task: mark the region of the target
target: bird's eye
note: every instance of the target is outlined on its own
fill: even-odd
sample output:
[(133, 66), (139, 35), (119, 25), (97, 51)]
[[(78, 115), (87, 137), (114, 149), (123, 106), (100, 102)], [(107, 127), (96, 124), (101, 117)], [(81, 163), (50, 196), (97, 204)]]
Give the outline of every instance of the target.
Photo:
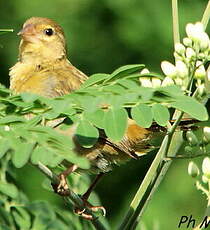
[(44, 30), (44, 34), (48, 35), (49, 36), (53, 35), (54, 33), (53, 29), (49, 28), (48, 28)]

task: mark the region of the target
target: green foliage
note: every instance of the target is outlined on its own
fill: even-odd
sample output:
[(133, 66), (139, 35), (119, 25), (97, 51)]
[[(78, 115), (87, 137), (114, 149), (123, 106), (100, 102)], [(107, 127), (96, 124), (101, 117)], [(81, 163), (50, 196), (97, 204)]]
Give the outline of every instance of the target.
[[(63, 131), (72, 126), (76, 126), (77, 139), (82, 146), (88, 148), (95, 144), (99, 135), (98, 129), (104, 129), (108, 138), (114, 141), (118, 141), (123, 137), (126, 127), (128, 117), (132, 118), (141, 126), (149, 128), (154, 121), (160, 125), (165, 126), (175, 108), (184, 112), (201, 121), (208, 119), (207, 110), (202, 104), (188, 96), (185, 96), (185, 92), (175, 85), (166, 87), (146, 88), (139, 84), (139, 78), (164, 78), (158, 74), (151, 73), (145, 74), (140, 73), (144, 66), (136, 64), (121, 67), (110, 74), (94, 74), (87, 80), (81, 89), (74, 93), (61, 98), (51, 99), (42, 98), (36, 95), (24, 93), (19, 96), (9, 96), (10, 92), (4, 88), (0, 88), (0, 156), (2, 164), (0, 168), (1, 177), (0, 194), (0, 229), (5, 230), (10, 229), (93, 229), (87, 221), (82, 221), (71, 213), (51, 206), (46, 202), (36, 202), (29, 204), (20, 190), (16, 185), (7, 182), (5, 172), (10, 173), (15, 169), (10, 165), (6, 167), (3, 163), (7, 157), (15, 167), (20, 168), (30, 162), (36, 164), (40, 161), (53, 168), (58, 166), (64, 160), (75, 163), (85, 170), (89, 167), (88, 161), (74, 153), (74, 143), (68, 138), (56, 132), (50, 127), (45, 125), (57, 126), (60, 122)], [(62, 19), (67, 33), (76, 34), (71, 43), (75, 44), (71, 50), (71, 54), (83, 52), (84, 47), (88, 47), (84, 53), (92, 55), (78, 55), (75, 63), (84, 63), (83, 70), (87, 65), (92, 72), (98, 69), (104, 71), (104, 68), (113, 69), (113, 66), (118, 66), (125, 63), (131, 63), (144, 53), (144, 62), (157, 66), (161, 57), (167, 55), (167, 45), (170, 41), (167, 20), (157, 20), (168, 12), (167, 5), (161, 13), (157, 14), (156, 10), (160, 8), (160, 2), (154, 2), (155, 15), (151, 7), (151, 3), (147, 1), (134, 4), (128, 1), (123, 1), (119, 3), (111, 1), (103, 1), (99, 3), (93, 1), (78, 3), (76, 1), (59, 3), (55, 1), (49, 11), (48, 3), (41, 2), (42, 6), (37, 13), (52, 17), (56, 14), (51, 10), (59, 8), (64, 3), (63, 12), (67, 12), (68, 20)], [(207, 154), (210, 148), (208, 143), (203, 143), (202, 134), (198, 135), (192, 134), (196, 136), (196, 140), (189, 141), (188, 153), (192, 154), (196, 152), (200, 155), (204, 150)], [(13, 13), (13, 7), (21, 9), (21, 14), (14, 11), (19, 26), (21, 16), (21, 23), (28, 15), (28, 11), (21, 8), (27, 3), (31, 13), (37, 15), (36, 8), (33, 2), (24, 3), (11, 6)], [(198, 0), (193, 7), (188, 7), (193, 17), (201, 4)], [(11, 47), (5, 51), (8, 57), (16, 54)], [(151, 13), (154, 17), (154, 23), (145, 23), (145, 18), (151, 19)], [(92, 41), (92, 34), (97, 34), (97, 41), (93, 46)], [(107, 25), (107, 20), (113, 20), (115, 29)], [(73, 25), (69, 26), (71, 19), (69, 21), (69, 11), (73, 16)], [(106, 17), (106, 23), (101, 23), (100, 17)], [(91, 37), (84, 39), (85, 30)], [(102, 43), (105, 51), (98, 51)], [(100, 64), (94, 69), (95, 59)], [(108, 36), (103, 32), (110, 27)], [(92, 8), (96, 8), (96, 14), (92, 13)], [(114, 47), (114, 43), (120, 43), (119, 47)], [(0, 35), (8, 31), (0, 30)], [(76, 183), (78, 189), (78, 184), (72, 179), (71, 184)], [(130, 57), (125, 51), (131, 51)], [(6, 58), (3, 64), (7, 67)], [(116, 58), (110, 58), (114, 53)], [(164, 192), (164, 198), (169, 194)], [(6, 11), (1, 14), (9, 15)], [(113, 50), (111, 54), (106, 50)], [(153, 60), (158, 60), (155, 65)], [(17, 180), (12, 177), (12, 182)], [(138, 170), (138, 175), (142, 173)], [(105, 52), (109, 55), (104, 56)], [(158, 205), (162, 208), (162, 204)]]
[(153, 114), (151, 108), (150, 106), (149, 108), (149, 106), (145, 104), (140, 104), (142, 105), (136, 105), (136, 106), (132, 108), (131, 113), (132, 117), (137, 123), (139, 125), (142, 127), (149, 128), (151, 126), (153, 119)]
[[(20, 95), (10, 96), (9, 91), (2, 87), (0, 89), (0, 103), (1, 107), (0, 122), (1, 126), (0, 133), (1, 138), (0, 143), (1, 156), (10, 151), (12, 162), (18, 168), (23, 166), (31, 159), (32, 163), (36, 164), (40, 161), (43, 163), (52, 167), (56, 167), (64, 159), (77, 164), (82, 168), (89, 168), (88, 163), (86, 159), (79, 156), (74, 153), (74, 144), (71, 138), (63, 135), (59, 133), (49, 126), (51, 121), (54, 122), (52, 126), (66, 123), (65, 117), (69, 119), (76, 125), (76, 136), (79, 143), (84, 147), (90, 147), (95, 144), (99, 136), (97, 128), (104, 129), (107, 137), (114, 141), (120, 141), (125, 133), (130, 108), (132, 118), (140, 125), (144, 127), (149, 127), (153, 121), (157, 122), (160, 126), (165, 126), (170, 118), (169, 111), (170, 108), (175, 108), (185, 112), (191, 116), (199, 120), (206, 120), (208, 116), (205, 106), (189, 96), (185, 96), (183, 91), (175, 85), (155, 88), (141, 87), (139, 80), (139, 75), (132, 75), (144, 67), (143, 65), (127, 65), (116, 70), (105, 78), (104, 74), (100, 74), (91, 76), (82, 88), (71, 94), (58, 98), (53, 99), (43, 98), (37, 95), (26, 93)], [(71, 125), (65, 124), (66, 128), (71, 127)], [(99, 82), (99, 76), (102, 76)]]

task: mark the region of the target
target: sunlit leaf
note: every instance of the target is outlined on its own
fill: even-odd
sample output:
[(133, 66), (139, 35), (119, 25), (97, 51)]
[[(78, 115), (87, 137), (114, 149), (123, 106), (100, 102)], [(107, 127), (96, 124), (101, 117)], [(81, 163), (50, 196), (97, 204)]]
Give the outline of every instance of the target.
[(131, 113), (132, 117), (137, 123), (139, 125), (143, 127), (148, 128), (151, 126), (153, 119), (153, 115), (150, 107), (144, 104), (139, 104), (141, 105), (136, 106), (131, 109)]
[(105, 83), (118, 79), (118, 78), (122, 78), (138, 71), (142, 70), (145, 66), (146, 65), (140, 64), (132, 64), (130, 65), (126, 65), (121, 67), (117, 69), (111, 74), (109, 78), (108, 78), (103, 82)]
[(78, 126), (76, 130), (76, 136), (78, 141), (81, 146), (88, 148), (92, 147), (97, 141), (99, 134), (98, 129), (94, 127), (91, 123), (86, 120), (81, 120), (81, 121)]
[(91, 86), (95, 84), (100, 83), (102, 82), (110, 76), (109, 74), (99, 73), (98, 74), (94, 74), (89, 77), (82, 86), (81, 89)]
[(122, 138), (125, 132), (127, 125), (128, 116), (126, 111), (122, 108), (118, 109), (112, 108), (105, 113), (104, 126), (105, 124), (105, 132), (108, 137), (114, 141), (120, 141)]
[(26, 119), (20, 116), (13, 115), (9, 115), (5, 117), (0, 119), (0, 124), (6, 124), (14, 122), (22, 122), (26, 121)]
[(100, 109), (97, 109), (97, 110), (93, 112), (89, 112), (85, 111), (84, 113), (84, 117), (91, 122), (96, 126), (99, 128), (103, 129), (104, 127), (104, 118), (105, 114), (104, 110)]
[(28, 161), (33, 150), (35, 143), (23, 143), (20, 145), (16, 146), (16, 148), (12, 156), (12, 161), (15, 167), (20, 168), (24, 166)]
[(157, 123), (158, 124), (162, 126), (165, 126), (170, 118), (170, 115), (168, 110), (167, 107), (164, 106), (160, 104), (154, 104), (152, 107), (153, 115), (154, 119)]
[(5, 139), (0, 139), (0, 158), (2, 158), (6, 152), (10, 149), (10, 144), (9, 140)]
[(196, 119), (201, 120), (199, 121), (204, 121), (208, 119), (208, 114), (205, 106), (199, 102), (195, 99), (191, 97), (183, 96), (184, 97), (180, 97), (176, 102), (171, 103), (170, 106), (177, 109), (189, 114), (191, 116)]
[(24, 102), (33, 102), (39, 98), (39, 96), (38, 95), (26, 92), (22, 93), (20, 95)]
[(15, 185), (7, 183), (1, 182), (0, 185), (0, 192), (1, 192), (10, 197), (14, 199), (18, 196), (18, 191), (16, 187), (15, 186)]

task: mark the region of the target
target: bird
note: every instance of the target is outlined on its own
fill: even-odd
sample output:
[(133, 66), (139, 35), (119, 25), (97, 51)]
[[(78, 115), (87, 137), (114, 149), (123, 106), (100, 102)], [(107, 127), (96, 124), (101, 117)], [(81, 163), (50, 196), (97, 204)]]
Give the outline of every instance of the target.
[[(71, 93), (79, 88), (88, 78), (86, 74), (79, 70), (69, 61), (67, 56), (66, 41), (64, 32), (61, 26), (51, 19), (40, 17), (32, 17), (27, 20), (18, 34), (21, 38), (19, 46), (19, 55), (17, 63), (10, 68), (10, 88), (14, 94), (26, 92), (33, 93), (45, 97), (52, 98), (62, 96)], [(75, 128), (70, 128), (64, 131), (56, 127), (57, 131), (67, 135), (75, 141), (75, 152), (86, 157), (90, 161), (91, 165), (90, 171), (98, 175), (82, 198), (87, 205), (94, 210), (104, 208), (99, 206), (91, 206), (87, 201), (92, 191), (103, 174), (111, 170), (113, 165), (122, 163), (132, 158), (136, 159), (150, 151), (154, 147), (149, 143), (155, 137), (166, 134), (167, 128), (154, 124), (149, 128), (140, 127), (135, 121), (129, 118), (127, 128), (124, 136), (122, 140), (118, 142), (114, 142), (107, 138), (103, 130), (100, 130), (100, 136), (96, 144), (90, 148), (85, 148), (80, 146), (75, 135)], [(55, 192), (61, 195), (68, 195), (68, 186), (66, 182), (66, 177), (73, 172), (79, 170), (77, 165), (73, 165), (65, 162), (63, 163), (67, 168), (64, 172), (60, 174), (60, 184), (53, 186)], [(79, 212), (83, 217), (92, 218), (84, 212)]]

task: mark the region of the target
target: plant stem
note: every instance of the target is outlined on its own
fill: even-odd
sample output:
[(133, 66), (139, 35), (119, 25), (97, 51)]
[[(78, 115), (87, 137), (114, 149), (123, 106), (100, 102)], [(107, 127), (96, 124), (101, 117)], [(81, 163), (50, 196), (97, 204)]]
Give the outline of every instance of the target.
[(210, 0), (208, 2), (205, 10), (201, 21), (204, 26), (205, 30), (206, 29), (210, 16)]
[(0, 32), (13, 32), (15, 30), (11, 29), (0, 29)]
[(0, 29), (0, 35), (10, 32), (13, 32), (15, 30), (11, 29)]
[[(128, 230), (135, 229), (136, 226), (140, 217), (145, 209), (146, 205), (162, 179), (171, 163), (172, 162), (166, 161), (165, 163), (164, 159), (163, 161), (165, 154), (175, 156), (178, 150), (177, 146), (181, 147), (180, 146), (182, 142), (180, 139), (178, 142), (173, 138), (173, 134), (181, 119), (183, 115), (183, 112), (181, 112), (178, 117), (176, 121), (171, 128), (168, 133), (165, 137), (158, 152), (149, 169), (136, 194), (133, 200), (130, 205), (129, 209), (126, 216), (123, 221), (119, 228), (119, 229)], [(173, 147), (169, 152), (170, 145), (171, 143)], [(174, 135), (177, 136), (178, 134)], [(176, 147), (176, 152), (175, 150)]]
[(179, 24), (178, 9), (178, 4), (177, 0), (172, 0), (172, 11), (173, 27), (173, 31), (174, 47), (175, 45), (175, 44), (180, 42), (179, 28)]
[[(91, 221), (96, 230), (106, 230), (106, 229), (102, 223), (98, 220), (98, 217), (94, 216), (94, 214), (88, 208), (84, 206), (84, 203), (80, 197), (80, 196), (75, 193), (70, 189), (69, 190), (69, 196), (65, 199), (68, 203), (72, 204), (73, 203), (74, 205), (82, 210), (85, 209), (87, 214), (88, 214), (92, 215), (93, 219)], [(38, 165), (35, 165), (43, 174), (49, 178), (52, 183), (58, 184), (60, 180), (59, 179), (57, 175), (53, 173), (50, 169), (40, 162), (39, 161)]]

